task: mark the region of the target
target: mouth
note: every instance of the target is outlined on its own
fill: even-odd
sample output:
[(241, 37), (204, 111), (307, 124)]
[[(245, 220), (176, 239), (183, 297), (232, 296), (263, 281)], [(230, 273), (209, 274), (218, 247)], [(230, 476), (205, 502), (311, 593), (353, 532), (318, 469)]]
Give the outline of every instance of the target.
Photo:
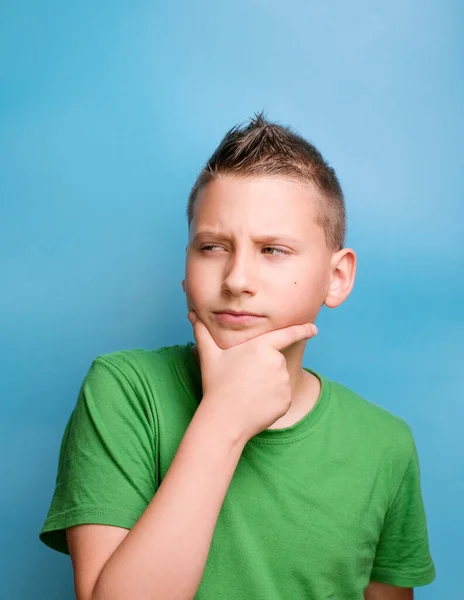
[(221, 312), (214, 312), (219, 322), (223, 323), (232, 324), (251, 324), (256, 322), (265, 317), (262, 316), (255, 313), (240, 312), (232, 311), (225, 311)]

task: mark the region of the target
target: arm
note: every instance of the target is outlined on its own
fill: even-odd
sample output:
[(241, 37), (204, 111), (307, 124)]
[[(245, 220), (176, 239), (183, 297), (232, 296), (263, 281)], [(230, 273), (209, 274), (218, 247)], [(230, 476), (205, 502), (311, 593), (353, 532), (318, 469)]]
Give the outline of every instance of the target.
[(125, 536), (109, 557), (98, 576), (90, 598), (94, 600), (127, 600), (135, 598), (142, 600), (185, 600), (193, 598), (199, 586), (206, 562), (219, 512), (245, 443), (231, 438), (224, 428), (211, 419), (207, 410), (200, 404), (186, 432), (170, 467), (156, 494), (136, 524)]
[(414, 600), (414, 595), (413, 588), (402, 588), (398, 587), (371, 581), (366, 589), (364, 594), (365, 600)]
[[(94, 362), (82, 388), (61, 458), (59, 482), (65, 492), (73, 492), (70, 499), (57, 497), (52, 514), (91, 505), (94, 510), (79, 518), (82, 527), (62, 519), (53, 531), (67, 531), (79, 600), (192, 600), (200, 585), (220, 510), (246, 442), (286, 413), (291, 402), (291, 387), (284, 357), (278, 351), (315, 334), (313, 324), (296, 325), (267, 333), (227, 350), (218, 347), (204, 324), (198, 318), (195, 322), (195, 334), (199, 347), (204, 395), (183, 437), (169, 470), (161, 483), (155, 479), (153, 426), (144, 416), (152, 411), (146, 393), (136, 393), (123, 368), (102, 356)], [(50, 538), (49, 543), (65, 550), (59, 539)], [(111, 357), (124, 365), (127, 355)], [(121, 527), (96, 525), (96, 523), (119, 523)], [(106, 504), (105, 514), (97, 508)]]
[[(424, 504), (421, 491), (419, 461), (414, 439), (410, 428), (403, 422), (403, 439), (399, 438), (395, 446), (396, 452), (391, 453), (390, 467), (392, 496), (380, 532), (370, 577), (372, 588), (373, 600), (380, 594), (379, 598), (389, 598), (388, 593), (393, 594), (392, 598), (413, 598), (413, 588), (429, 584), (435, 579), (435, 568), (430, 553)], [(392, 590), (380, 587), (380, 582), (391, 586)]]

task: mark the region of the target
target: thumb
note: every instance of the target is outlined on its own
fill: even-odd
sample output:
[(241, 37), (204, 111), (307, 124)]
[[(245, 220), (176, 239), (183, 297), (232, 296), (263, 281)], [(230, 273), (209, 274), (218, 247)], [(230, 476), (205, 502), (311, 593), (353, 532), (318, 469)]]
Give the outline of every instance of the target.
[(214, 358), (220, 350), (205, 324), (200, 320), (198, 316), (193, 310), (188, 313), (188, 320), (192, 323), (194, 336), (197, 345), (201, 361), (205, 360), (207, 356), (209, 361)]

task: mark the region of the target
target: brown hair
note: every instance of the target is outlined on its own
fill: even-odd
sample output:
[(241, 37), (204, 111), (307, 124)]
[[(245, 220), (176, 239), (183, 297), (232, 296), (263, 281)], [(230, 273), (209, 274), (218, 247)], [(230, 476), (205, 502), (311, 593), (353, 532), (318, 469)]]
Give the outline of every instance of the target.
[(242, 176), (266, 175), (273, 176), (285, 176), (301, 182), (315, 184), (317, 195), (316, 223), (323, 228), (328, 247), (334, 252), (344, 248), (346, 232), (346, 213), (343, 193), (334, 169), (330, 167), (321, 154), (315, 147), (288, 127), (267, 121), (262, 113), (257, 113), (247, 126), (236, 125), (228, 131), (200, 173), (190, 193), (187, 208), (187, 217), (189, 230), (193, 219), (195, 203), (200, 190), (219, 174), (228, 174)]

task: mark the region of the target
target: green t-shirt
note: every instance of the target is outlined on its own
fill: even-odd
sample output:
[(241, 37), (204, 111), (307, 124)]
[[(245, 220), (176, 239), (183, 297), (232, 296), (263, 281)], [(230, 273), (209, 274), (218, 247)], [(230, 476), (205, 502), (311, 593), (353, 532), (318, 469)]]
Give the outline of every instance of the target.
[[(436, 576), (429, 548), (416, 447), (409, 426), (401, 419), (308, 368), (322, 383), (320, 395), (313, 409), (290, 428), (264, 430), (246, 443), (220, 511), (196, 600), (280, 600), (284, 598), (320, 600), (361, 600), (370, 579), (399, 587), (413, 587), (429, 584)], [(131, 528), (145, 510), (166, 473), (202, 396), (201, 372), (192, 352), (193, 342), (154, 350), (135, 349), (110, 353), (96, 358), (85, 377), (74, 409), (65, 428), (60, 451), (55, 492), (39, 538), (51, 548), (69, 554), (64, 529), (78, 524), (93, 523)]]

